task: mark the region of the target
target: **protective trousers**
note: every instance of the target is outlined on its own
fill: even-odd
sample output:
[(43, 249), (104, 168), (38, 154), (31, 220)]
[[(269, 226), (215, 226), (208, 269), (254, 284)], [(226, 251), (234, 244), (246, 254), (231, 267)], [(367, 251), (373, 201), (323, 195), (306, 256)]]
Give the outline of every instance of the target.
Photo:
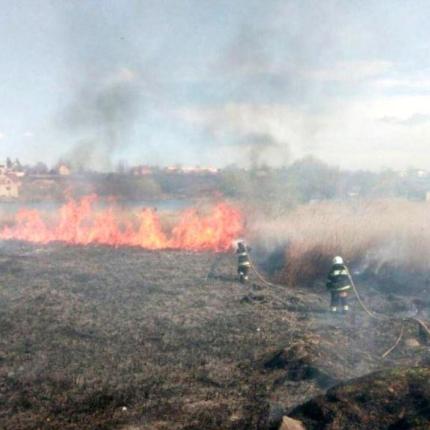
[(332, 291), (331, 294), (331, 311), (333, 312), (337, 312), (340, 307), (343, 313), (347, 312), (349, 310), (348, 301), (347, 303), (348, 293), (345, 291)]

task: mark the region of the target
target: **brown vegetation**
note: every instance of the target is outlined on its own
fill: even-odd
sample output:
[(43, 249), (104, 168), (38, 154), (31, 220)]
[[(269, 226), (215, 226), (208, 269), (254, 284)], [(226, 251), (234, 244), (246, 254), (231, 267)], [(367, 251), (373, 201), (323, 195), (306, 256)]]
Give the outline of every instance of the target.
[(256, 222), (252, 228), (258, 241), (264, 236), (266, 242), (282, 244), (286, 249), (285, 254), (286, 264), (280, 275), (280, 280), (292, 286), (298, 283), (303, 285), (325, 276), (333, 256), (342, 255), (347, 263), (364, 266), (373, 270), (377, 270), (386, 264), (392, 267), (399, 267), (409, 271), (427, 271), (430, 255), (430, 204), (422, 202), (413, 202), (402, 200), (370, 200), (368, 201), (334, 202), (322, 202), (300, 206), (279, 220), (266, 222)]

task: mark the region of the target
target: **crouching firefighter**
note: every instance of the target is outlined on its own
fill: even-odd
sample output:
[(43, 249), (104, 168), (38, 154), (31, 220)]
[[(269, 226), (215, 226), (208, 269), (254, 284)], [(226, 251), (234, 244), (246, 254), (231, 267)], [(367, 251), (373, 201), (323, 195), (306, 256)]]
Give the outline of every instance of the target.
[(238, 257), (238, 269), (239, 281), (244, 284), (248, 279), (249, 270), (251, 265), (248, 253), (250, 248), (245, 245), (241, 240), (237, 245), (236, 253)]
[(331, 311), (336, 313), (340, 307), (343, 313), (348, 312), (349, 308), (347, 301), (348, 293), (351, 288), (351, 284), (349, 276), (349, 272), (341, 256), (334, 257), (332, 267), (328, 275), (327, 283), (327, 287), (331, 294)]

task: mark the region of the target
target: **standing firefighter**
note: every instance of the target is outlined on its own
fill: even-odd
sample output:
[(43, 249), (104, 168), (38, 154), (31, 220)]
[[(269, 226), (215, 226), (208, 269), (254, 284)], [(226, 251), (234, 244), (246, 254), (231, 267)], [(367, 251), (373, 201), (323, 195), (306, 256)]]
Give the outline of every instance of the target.
[(248, 275), (250, 267), (250, 260), (248, 254), (250, 249), (241, 241), (237, 245), (236, 253), (238, 257), (238, 269), (239, 279), (241, 283), (245, 283), (248, 279)]
[(343, 261), (342, 257), (336, 256), (333, 260), (333, 264), (331, 269), (328, 275), (327, 283), (327, 287), (331, 294), (331, 311), (336, 313), (340, 305), (344, 314), (350, 309), (347, 303), (348, 292), (351, 288), (349, 274), (348, 270), (346, 266)]

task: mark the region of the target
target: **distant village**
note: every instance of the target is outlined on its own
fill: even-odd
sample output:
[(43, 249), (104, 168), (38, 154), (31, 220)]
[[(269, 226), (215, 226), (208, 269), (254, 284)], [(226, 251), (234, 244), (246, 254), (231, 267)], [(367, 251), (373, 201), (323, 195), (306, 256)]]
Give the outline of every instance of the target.
[(175, 165), (171, 166), (160, 166), (142, 165), (128, 166), (120, 162), (112, 172), (99, 172), (79, 169), (74, 170), (70, 164), (64, 161), (60, 161), (50, 168), (43, 161), (32, 165), (24, 165), (17, 159), (7, 158), (4, 162), (0, 162), (0, 202), (63, 201), (69, 196), (77, 197), (93, 193), (106, 197), (114, 196), (126, 200), (142, 200), (196, 198), (220, 195), (238, 200), (252, 200), (258, 204), (263, 203), (270, 196), (276, 196), (277, 201), (288, 206), (303, 203), (329, 199), (388, 198), (405, 198), (409, 200), (425, 200), (430, 202), (430, 170), (416, 169), (411, 168), (403, 171), (386, 169), (379, 172), (363, 171), (346, 171), (327, 164), (313, 157), (306, 157), (284, 167), (274, 168), (263, 166), (244, 168), (232, 165), (221, 169), (211, 167)]
[[(213, 167), (187, 166), (169, 166), (163, 167), (144, 165), (139, 165), (127, 168), (121, 165), (116, 168), (115, 172), (107, 173), (100, 173), (92, 171), (74, 171), (68, 163), (60, 161), (54, 167), (50, 168), (44, 163), (40, 162), (33, 165), (23, 165), (17, 158), (13, 161), (8, 157), (5, 162), (0, 163), (0, 199), (3, 201), (13, 201), (23, 197), (23, 191), (26, 187), (36, 192), (31, 197), (27, 191), (26, 201), (29, 197), (30, 201), (44, 190), (48, 192), (45, 196), (52, 195), (52, 190), (57, 186), (67, 186), (74, 182), (79, 183), (85, 182), (85, 178), (91, 177), (93, 181), (98, 177), (104, 178), (107, 176), (111, 178), (117, 176), (129, 177), (130, 179), (139, 177), (146, 178), (153, 176), (167, 175), (194, 176), (198, 175), (203, 176), (213, 176), (218, 174), (220, 170)], [(34, 200), (40, 200), (38, 197)]]
[(9, 159), (6, 163), (0, 165), (0, 198), (9, 199), (15, 199), (19, 197), (20, 188), (22, 184), (21, 179), (25, 174), (25, 172), (18, 160), (12, 163)]
[(37, 171), (37, 167), (23, 166), (17, 158), (14, 162), (8, 157), (5, 162), (0, 164), (0, 198), (7, 200), (12, 200), (20, 198), (20, 191), (23, 184), (24, 177), (38, 176), (38, 175), (42, 174), (54, 176), (66, 176), (71, 174), (70, 168), (66, 165), (62, 163), (58, 164), (54, 169), (45, 171), (40, 173)]

